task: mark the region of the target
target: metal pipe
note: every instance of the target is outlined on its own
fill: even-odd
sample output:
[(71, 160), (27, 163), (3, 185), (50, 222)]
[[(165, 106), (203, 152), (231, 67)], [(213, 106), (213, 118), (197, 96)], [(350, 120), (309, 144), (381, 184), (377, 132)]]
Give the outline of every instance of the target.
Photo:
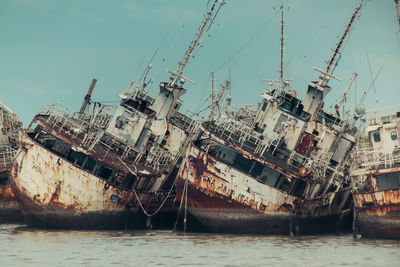
[(84, 113), (88, 103), (89, 103), (90, 99), (91, 99), (91, 95), (95, 86), (95, 85), (97, 81), (96, 79), (93, 79), (90, 86), (87, 94), (84, 98), (84, 100), (80, 109), (79, 113), (82, 114)]

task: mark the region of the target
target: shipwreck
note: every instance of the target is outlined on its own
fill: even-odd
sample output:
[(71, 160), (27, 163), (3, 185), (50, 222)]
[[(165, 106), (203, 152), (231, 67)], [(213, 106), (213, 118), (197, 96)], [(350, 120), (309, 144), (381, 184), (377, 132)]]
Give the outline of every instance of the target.
[[(350, 154), (355, 145), (358, 129), (352, 126), (351, 120), (339, 115), (345, 101), (346, 93), (336, 107), (336, 112), (330, 113), (324, 110), (324, 99), (331, 89), (328, 83), (330, 79), (339, 79), (333, 75), (341, 47), (360, 11), (362, 1), (354, 12), (348, 24), (324, 70), (316, 69), (321, 74), (319, 80), (311, 82), (303, 99), (297, 98), (295, 91), (288, 90), (289, 80), (284, 78), (282, 64), (280, 70), (280, 78), (276, 81), (270, 80), (270, 87), (262, 96), (262, 101), (256, 111), (240, 109), (236, 111), (228, 110), (224, 116), (215, 116), (215, 103), (206, 119), (201, 125), (196, 137), (190, 144), (176, 183), (176, 205), (184, 210), (184, 227), (199, 226), (207, 231), (227, 233), (276, 234), (310, 234), (333, 233), (344, 227), (351, 231), (351, 194), (348, 174)], [(283, 10), (282, 8), (281, 47), (281, 63), (283, 56)], [(350, 89), (354, 75), (346, 91)]]
[(399, 140), (400, 132), (400, 107), (383, 110), (381, 109), (367, 112), (366, 120), (367, 124), (365, 131), (367, 140), (358, 144), (354, 154), (354, 164), (353, 169), (350, 173), (352, 177), (352, 193), (354, 201), (354, 223), (353, 227), (355, 236), (377, 238), (400, 239), (400, 144)]
[(19, 120), (18, 116), (6, 105), (0, 100), (0, 123), (1, 127), (0, 132), (0, 222), (5, 223), (18, 223), (23, 222), (23, 218), (9, 183), (10, 173), (22, 133), (22, 124)]
[(29, 227), (83, 229), (144, 229), (152, 226), (157, 227), (165, 226), (175, 218), (173, 205), (175, 179), (191, 138), (197, 127), (198, 122), (178, 111), (180, 104), (177, 99), (187, 91), (182, 87), (185, 81), (194, 82), (183, 75), (184, 69), (199, 44), (201, 36), (209, 30), (224, 1), (214, 0), (177, 69), (170, 72), (170, 82), (161, 82), (158, 96), (154, 98), (148, 95), (149, 83), (147, 75), (152, 65), (150, 63), (140, 80), (131, 82), (125, 92), (120, 95), (121, 101), (117, 107), (93, 102), (92, 109), (86, 108), (95, 84), (94, 80), (79, 112), (71, 112), (61, 105), (56, 104), (45, 107), (35, 115), (31, 124), (21, 143), (11, 174), (11, 186)]

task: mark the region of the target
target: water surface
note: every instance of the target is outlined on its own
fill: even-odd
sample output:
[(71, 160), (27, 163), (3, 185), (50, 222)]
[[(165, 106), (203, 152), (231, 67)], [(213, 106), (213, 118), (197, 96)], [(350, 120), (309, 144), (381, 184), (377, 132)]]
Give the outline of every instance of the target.
[(256, 236), (186, 233), (174, 233), (170, 231), (70, 231), (30, 229), (19, 225), (10, 225), (2, 224), (0, 228), (0, 266), (42, 266), (46, 265), (65, 266), (83, 265), (88, 266), (120, 265), (125, 266), (274, 266), (323, 266), (328, 265), (371, 266), (400, 266), (400, 241), (364, 239), (354, 240), (351, 235), (305, 236), (301, 237), (279, 236)]

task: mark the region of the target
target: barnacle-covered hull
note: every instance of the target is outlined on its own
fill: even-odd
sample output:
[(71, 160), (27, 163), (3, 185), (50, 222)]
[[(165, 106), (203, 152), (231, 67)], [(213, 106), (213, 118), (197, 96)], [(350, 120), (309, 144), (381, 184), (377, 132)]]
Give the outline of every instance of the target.
[(351, 215), (348, 208), (349, 202), (350, 190), (341, 190), (337, 192), (330, 193), (316, 199), (306, 200), (290, 195), (283, 191), (275, 188), (241, 172), (208, 155), (192, 145), (189, 150), (189, 156), (185, 162), (176, 184), (177, 191), (176, 206), (183, 200), (190, 216), (188, 222), (188, 229), (191, 229), (191, 219), (203, 226), (205, 231), (224, 233), (277, 234), (287, 235), (292, 234), (317, 234), (334, 233), (351, 230)]
[(26, 136), (21, 146), (19, 154), (13, 166), (11, 184), (12, 189), (24, 215), (27, 225), (35, 227), (74, 229), (145, 229), (148, 225), (147, 217), (141, 210), (138, 204), (138, 198), (143, 206), (148, 207), (155, 194), (137, 192), (137, 198), (132, 190), (124, 190), (109, 184), (107, 180), (98, 177), (84, 169), (80, 168), (34, 141), (30, 137)]

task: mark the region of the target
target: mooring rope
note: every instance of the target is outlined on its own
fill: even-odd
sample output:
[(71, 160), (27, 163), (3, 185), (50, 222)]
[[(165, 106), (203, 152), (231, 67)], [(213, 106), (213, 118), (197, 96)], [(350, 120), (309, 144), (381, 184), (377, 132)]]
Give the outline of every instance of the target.
[[(174, 186), (174, 183), (173, 183), (170, 188), (167, 195), (164, 199), (160, 206), (152, 213), (150, 213), (145, 209), (140, 200), (135, 189), (131, 189), (134, 193), (136, 199), (141, 209), (146, 216), (151, 217), (157, 214), (165, 204), (168, 199), (169, 198), (171, 193)], [(118, 158), (128, 171), (132, 174), (136, 176), (137, 176), (137, 174), (131, 170), (131, 168), (120, 158)], [(170, 175), (174, 168), (172, 168), (167, 177)]]
[(186, 230), (186, 220), (187, 202), (187, 196), (188, 178), (190, 170), (190, 165), (188, 168), (188, 172), (185, 181), (182, 193), (180, 204), (178, 211), (177, 217), (174, 225), (173, 230), (175, 232), (177, 227), (178, 221), (181, 211), (183, 203), (183, 201), (186, 194), (185, 208), (184, 223), (184, 233)]

